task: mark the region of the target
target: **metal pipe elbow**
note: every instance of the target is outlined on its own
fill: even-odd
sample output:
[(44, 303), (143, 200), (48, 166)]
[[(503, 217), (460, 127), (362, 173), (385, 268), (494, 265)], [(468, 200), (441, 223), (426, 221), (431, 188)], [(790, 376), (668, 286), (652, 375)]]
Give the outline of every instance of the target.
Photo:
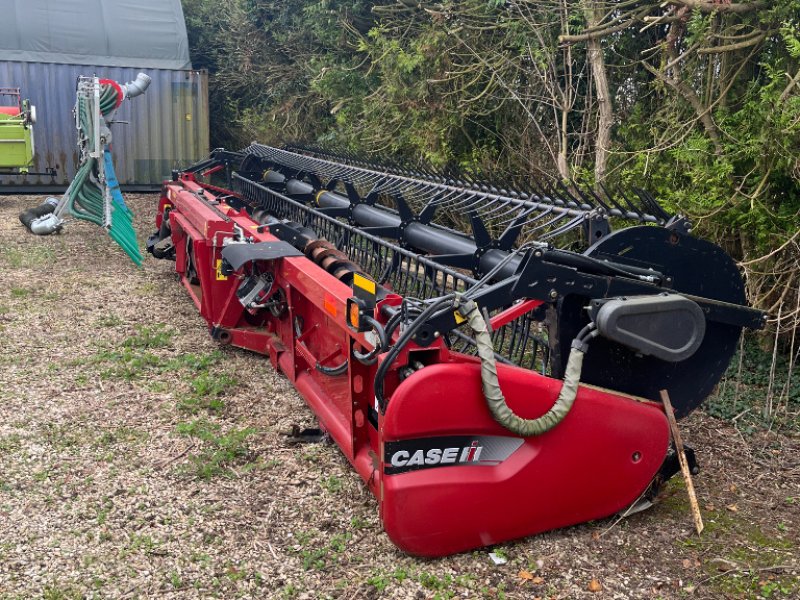
[(139, 72), (135, 80), (126, 83), (122, 86), (125, 93), (125, 97), (129, 99), (136, 97), (145, 93), (152, 81), (151, 77), (144, 73)]

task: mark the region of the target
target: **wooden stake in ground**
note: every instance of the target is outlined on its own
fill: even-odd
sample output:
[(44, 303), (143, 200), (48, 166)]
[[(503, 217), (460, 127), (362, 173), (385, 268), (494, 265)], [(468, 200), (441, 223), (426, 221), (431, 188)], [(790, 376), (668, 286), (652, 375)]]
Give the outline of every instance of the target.
[(684, 447), (671, 402), (667, 390), (661, 390), (660, 393), (675, 444), (679, 462), (686, 485), (695, 525), (698, 534), (702, 533), (704, 527), (688, 463), (685, 454)]

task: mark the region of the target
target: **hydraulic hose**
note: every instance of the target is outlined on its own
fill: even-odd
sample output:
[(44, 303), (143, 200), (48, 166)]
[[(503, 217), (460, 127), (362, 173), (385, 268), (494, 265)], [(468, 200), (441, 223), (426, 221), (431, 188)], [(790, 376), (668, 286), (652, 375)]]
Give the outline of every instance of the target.
[(327, 367), (318, 362), (317, 362), (315, 366), (316, 370), (325, 375), (332, 377), (339, 376), (347, 372), (349, 364), (348, 360), (345, 359), (345, 361), (339, 365), (334, 367)]
[[(341, 364), (331, 367), (324, 366), (318, 360), (315, 365), (315, 369), (322, 374), (331, 377), (339, 376), (347, 372), (349, 366), (349, 362), (346, 358)], [(302, 321), (302, 317), (296, 316), (293, 323), (295, 335), (298, 339), (303, 335), (301, 323)], [(305, 342), (300, 342), (304, 344), (305, 346)]]
[(525, 419), (514, 413), (507, 403), (499, 384), (494, 348), (487, 324), (476, 303), (472, 300), (466, 300), (461, 298), (457, 310), (467, 321), (473, 331), (481, 364), (481, 379), (483, 391), (488, 407), (495, 421), (513, 433), (524, 437), (540, 435), (550, 430), (560, 423), (570, 411), (577, 394), (583, 360), (586, 349), (585, 344), (577, 339), (573, 342), (567, 365), (562, 388), (557, 399), (549, 411), (537, 419)]
[(426, 319), (442, 307), (447, 303), (451, 303), (455, 297), (455, 294), (448, 294), (448, 295), (437, 298), (416, 318), (408, 328), (403, 331), (394, 346), (390, 348), (386, 356), (376, 371), (374, 382), (374, 390), (376, 402), (383, 413), (386, 409), (386, 399), (384, 396), (384, 385), (385, 377), (391, 364), (395, 361), (402, 350), (414, 336), (419, 328), (425, 323)]
[(363, 364), (369, 366), (374, 364), (377, 360), (377, 356), (386, 349), (388, 345), (387, 336), (384, 329), (379, 322), (367, 315), (364, 315), (360, 318), (371, 327), (378, 337), (378, 341), (373, 350), (366, 354), (353, 350), (353, 354), (356, 359)]
[(46, 235), (59, 231), (69, 215), (85, 220), (104, 228), (109, 235), (137, 265), (141, 265), (142, 259), (132, 221), (133, 216), (124, 201), (119, 186), (110, 152), (111, 137), (107, 119), (117, 110), (125, 97), (132, 98), (144, 93), (150, 83), (150, 78), (141, 72), (135, 80), (121, 86), (114, 81), (83, 77), (78, 80), (77, 95), (74, 113), (77, 120), (78, 144), (81, 150), (81, 163), (66, 192), (51, 210), (46, 204), (20, 214), (20, 220), (31, 233), (38, 235)]

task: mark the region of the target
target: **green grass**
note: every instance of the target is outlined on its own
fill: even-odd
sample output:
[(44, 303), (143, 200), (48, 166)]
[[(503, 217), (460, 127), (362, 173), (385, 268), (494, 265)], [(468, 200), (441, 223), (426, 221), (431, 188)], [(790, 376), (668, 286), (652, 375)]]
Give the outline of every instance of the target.
[(395, 583), (400, 584), (408, 578), (409, 574), (405, 568), (397, 568), (393, 572), (389, 573), (380, 571), (375, 573), (367, 579), (367, 583), (375, 587), (378, 592), (383, 592), (391, 585)]
[[(149, 385), (164, 390), (163, 382), (153, 381), (154, 376), (175, 372), (196, 373), (194, 377), (188, 380), (195, 396), (206, 392), (218, 395), (220, 390), (237, 382), (233, 378), (223, 375), (212, 375), (210, 369), (219, 363), (222, 357), (221, 352), (215, 351), (204, 354), (189, 353), (170, 356), (164, 356), (162, 352), (170, 346), (172, 333), (163, 326), (139, 327), (135, 334), (125, 339), (119, 346), (102, 348), (90, 357), (74, 359), (67, 364), (75, 370), (76, 383), (86, 384), (88, 368), (96, 370), (101, 378), (107, 380), (139, 381), (145, 379), (150, 380)], [(220, 383), (214, 384), (214, 379), (220, 379)]]
[(225, 406), (224, 402), (220, 397), (237, 385), (238, 381), (233, 377), (226, 374), (215, 374), (207, 371), (203, 371), (189, 380), (190, 393), (180, 400), (178, 405), (180, 409), (194, 414), (203, 409), (215, 412), (221, 412)]
[(189, 465), (183, 471), (200, 479), (209, 479), (219, 476), (231, 477), (235, 475), (234, 466), (246, 467), (253, 464), (252, 459), (252, 453), (247, 439), (256, 432), (251, 428), (239, 429), (235, 428), (222, 432), (220, 426), (205, 419), (197, 419), (191, 422), (179, 424), (176, 431), (182, 435), (193, 438), (201, 447), (200, 451), (189, 456)]
[(173, 330), (167, 328), (166, 324), (157, 324), (150, 326), (136, 326), (136, 333), (125, 340), (121, 345), (125, 348), (165, 348), (170, 346), (173, 333)]
[[(767, 532), (738, 514), (723, 510), (711, 510), (704, 514), (705, 529), (701, 537), (692, 536), (676, 543), (683, 548), (695, 552), (698, 556), (710, 558), (704, 560), (703, 569), (705, 573), (703, 587), (722, 595), (738, 597), (784, 598), (782, 597), (800, 597), (800, 579), (770, 573), (771, 567), (790, 563), (797, 550), (794, 542), (786, 537), (778, 526), (774, 532)], [(720, 572), (718, 563), (712, 561), (714, 557), (721, 558), (737, 566), (729, 573)]]
[(93, 445), (98, 448), (109, 448), (119, 444), (142, 443), (146, 441), (149, 437), (149, 432), (133, 428), (123, 426), (113, 429), (109, 429), (105, 430), (94, 440)]
[(0, 438), (0, 456), (7, 454), (12, 454), (19, 450), (22, 446), (22, 437), (18, 434), (11, 434)]
[(339, 477), (335, 476), (331, 476), (327, 478), (322, 480), (321, 485), (324, 489), (331, 493), (335, 493), (340, 491), (343, 486), (343, 481)]
[(41, 437), (51, 446), (57, 451), (61, 451), (75, 448), (87, 442), (92, 439), (92, 432), (88, 431), (83, 427), (66, 424), (46, 423), (41, 426)]
[(314, 532), (305, 531), (295, 534), (299, 547), (292, 550), (301, 559), (304, 570), (313, 570), (324, 571), (337, 565), (344, 555), (347, 543), (353, 537), (349, 532), (333, 534), (328, 540), (320, 539)]
[(125, 321), (121, 318), (113, 314), (107, 314), (109, 315), (104, 315), (95, 320), (94, 325), (101, 328), (113, 328), (123, 326)]
[(64, 586), (51, 584), (44, 587), (41, 594), (42, 600), (80, 600), (85, 597), (83, 594), (78, 588), (71, 585)]
[(175, 589), (181, 589), (184, 585), (183, 580), (178, 572), (173, 570), (169, 573), (168, 580), (171, 586)]
[(149, 372), (162, 371), (162, 358), (150, 352), (138, 352), (127, 349), (120, 351), (102, 351), (96, 355), (96, 360), (101, 363), (106, 363), (111, 365), (101, 371), (101, 378), (109, 380), (119, 379), (129, 381), (142, 378)]
[(26, 269), (35, 268), (52, 265), (56, 259), (56, 254), (52, 249), (42, 246), (31, 246), (24, 249), (5, 248), (0, 250), (0, 262), (13, 269)]
[(151, 556), (159, 553), (161, 543), (150, 535), (144, 534), (134, 534), (130, 536), (128, 544), (120, 550), (121, 557), (124, 558), (133, 554), (142, 554), (146, 556)]

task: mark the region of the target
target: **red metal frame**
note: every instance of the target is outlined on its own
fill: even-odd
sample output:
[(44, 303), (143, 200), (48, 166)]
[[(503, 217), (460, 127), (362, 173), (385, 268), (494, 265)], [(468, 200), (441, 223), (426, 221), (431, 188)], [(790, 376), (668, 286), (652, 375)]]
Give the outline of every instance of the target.
[[(415, 555), (440, 556), (608, 516), (630, 505), (647, 487), (663, 463), (669, 444), (668, 424), (660, 405), (597, 388), (581, 387), (571, 412), (557, 427), (538, 437), (519, 439), (493, 421), (482, 395), (477, 359), (450, 351), (441, 341), (424, 350), (410, 345), (389, 370), (385, 385), (389, 408), (375, 419), (373, 381), (377, 365), (367, 366), (350, 357), (353, 346), (372, 349), (369, 340), (346, 324), (346, 304), (353, 291), (306, 257), (281, 258), (263, 266), (274, 273), (274, 290), (281, 289), (286, 300), (286, 314), (252, 317), (235, 298), (242, 272), (226, 276), (219, 271), (224, 238), (232, 236), (236, 224), (257, 242), (277, 241), (243, 211), (236, 211), (190, 175), (165, 185), (156, 224), (168, 206), (178, 274), (213, 334), (222, 341), (263, 354), (293, 383), (377, 499), (386, 532), (398, 547)], [(557, 398), (562, 382), (523, 369), (500, 365), (499, 378), (508, 403), (521, 416), (531, 418), (544, 414)], [(491, 325), (498, 327), (538, 307), (539, 302), (527, 300), (494, 317)], [(494, 440), (515, 448), (505, 460), (477, 462), (480, 450), (488, 457)], [(400, 383), (396, 366), (407, 364), (409, 352), (427, 366)], [(349, 358), (348, 370), (339, 377), (317, 371), (316, 363), (339, 364)], [(193, 283), (186, 274), (191, 250), (198, 281)], [(386, 455), (393, 444), (406, 444), (412, 451)], [(395, 463), (417, 462), (413, 469), (397, 473)], [(466, 448), (447, 448), (456, 439), (466, 439)], [(415, 443), (435, 450), (422, 454), (413, 451)], [(302, 318), (302, 331), (295, 331), (295, 317)], [(444, 464), (458, 454), (465, 461)]]
[(4, 87), (0, 87), (0, 97), (9, 96), (16, 99), (16, 106), (8, 106), (4, 105), (0, 106), (0, 113), (15, 117), (20, 115), (22, 112), (22, 100), (20, 88)]

